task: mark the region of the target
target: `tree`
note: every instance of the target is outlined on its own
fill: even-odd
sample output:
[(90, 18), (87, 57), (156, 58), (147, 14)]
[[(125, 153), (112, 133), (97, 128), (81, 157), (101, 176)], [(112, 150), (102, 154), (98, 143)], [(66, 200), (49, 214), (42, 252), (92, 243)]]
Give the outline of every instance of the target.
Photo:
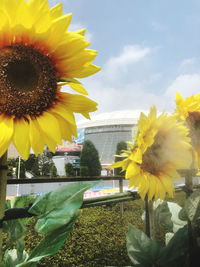
[(52, 178), (57, 177), (57, 169), (54, 163), (51, 164), (50, 173), (50, 177)]
[[(121, 141), (117, 144), (116, 151), (116, 155), (120, 155), (122, 152), (122, 150), (127, 150), (127, 143), (125, 141)], [(125, 172), (121, 172), (122, 170), (122, 168), (115, 168), (114, 171), (114, 175), (116, 175), (125, 176)], [(115, 162), (120, 161), (124, 159), (123, 157), (115, 157)]]
[(87, 166), (88, 168), (88, 176), (99, 176), (101, 173), (101, 166), (99, 158), (99, 155), (97, 150), (94, 145), (90, 140), (86, 140), (83, 145), (83, 146), (80, 157), (80, 167), (83, 166)]
[(37, 158), (34, 154), (30, 154), (29, 159), (24, 162), (26, 170), (33, 174), (33, 175), (38, 176), (40, 175), (38, 160), (38, 156)]
[(40, 154), (38, 157), (39, 170), (41, 175), (44, 176), (49, 176), (50, 174), (51, 165), (53, 164), (52, 155), (52, 153), (48, 152), (46, 146), (43, 152), (41, 156)]
[[(19, 178), (25, 178), (26, 177), (25, 174), (26, 169), (25, 168), (25, 163), (23, 159), (21, 159), (20, 162), (20, 169)], [(17, 160), (16, 165), (16, 176), (18, 179), (18, 171), (19, 163)]]
[(86, 166), (80, 166), (80, 176), (83, 177), (88, 176), (88, 167)]
[(50, 171), (52, 163), (48, 162), (47, 162), (43, 163), (43, 165), (41, 167), (41, 172), (42, 176), (49, 176), (50, 175)]
[(75, 176), (74, 175), (74, 169), (72, 164), (68, 162), (68, 163), (65, 164), (65, 172), (67, 177)]
[(7, 175), (9, 178), (13, 178), (13, 169), (16, 168), (16, 163), (18, 159), (12, 158), (8, 158), (7, 162), (8, 166), (8, 170)]

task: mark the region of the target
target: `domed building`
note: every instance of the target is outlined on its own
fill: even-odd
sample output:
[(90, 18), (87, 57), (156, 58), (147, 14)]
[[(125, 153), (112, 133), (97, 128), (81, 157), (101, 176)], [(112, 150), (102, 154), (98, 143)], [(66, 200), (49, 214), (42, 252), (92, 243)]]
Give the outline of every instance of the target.
[(92, 116), (91, 120), (87, 120), (79, 121), (77, 125), (78, 125), (78, 133), (80, 133), (79, 137), (77, 140), (77, 144), (81, 141), (88, 140), (92, 141), (99, 153), (99, 156), (102, 167), (102, 169), (106, 169), (110, 164), (114, 162), (114, 156), (116, 152), (116, 147), (119, 141), (131, 141), (133, 140), (135, 128), (141, 112), (147, 113), (146, 111), (140, 110), (127, 110), (123, 111), (117, 111), (106, 113), (99, 114)]

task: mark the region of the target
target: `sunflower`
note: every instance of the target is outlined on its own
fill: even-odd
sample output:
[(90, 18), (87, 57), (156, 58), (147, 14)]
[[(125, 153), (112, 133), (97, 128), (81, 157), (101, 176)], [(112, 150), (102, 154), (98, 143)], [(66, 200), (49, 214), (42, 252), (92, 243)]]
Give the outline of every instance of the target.
[(156, 107), (152, 106), (149, 115), (145, 117), (145, 114), (141, 113), (138, 123), (138, 128), (136, 132), (134, 144), (129, 142), (130, 150), (124, 151), (121, 156), (126, 156), (126, 159), (115, 163), (110, 166), (114, 168), (122, 167), (122, 171), (126, 170), (126, 178), (129, 179), (129, 187), (138, 188), (138, 192), (143, 200), (148, 193), (148, 200), (152, 200), (153, 196), (155, 200), (165, 198), (166, 193), (168, 193), (170, 197), (173, 197), (174, 190), (174, 186), (172, 178), (181, 178), (177, 170), (184, 168), (189, 168), (191, 163), (190, 140), (188, 136), (188, 129), (180, 122), (178, 122), (174, 116), (169, 116), (164, 112), (159, 116), (157, 117)]
[(58, 4), (50, 9), (47, 0), (0, 0), (0, 110), (0, 157), (4, 154), (11, 142), (13, 142), (18, 151), (24, 159), (28, 158), (31, 146), (36, 155), (42, 152), (45, 144), (54, 152), (57, 144), (61, 144), (63, 139), (70, 141), (72, 140), (72, 135), (76, 137), (76, 125), (74, 117), (74, 113), (80, 113), (87, 118), (90, 118), (89, 113), (96, 110), (97, 103), (82, 95), (61, 92), (61, 87), (66, 84), (78, 93), (88, 95), (81, 83), (75, 78), (83, 78), (92, 75), (101, 69), (92, 63), (98, 51), (87, 49), (90, 43), (84, 40), (85, 29), (74, 32), (67, 32), (71, 18), (71, 14), (63, 15), (62, 5)]
[(176, 107), (175, 114), (178, 118), (179, 120), (183, 121), (188, 128), (189, 130), (189, 135), (191, 139), (191, 143), (194, 151), (194, 161), (195, 167), (196, 167), (200, 166), (200, 94), (193, 96), (188, 97), (184, 100), (181, 95), (177, 92), (176, 95)]

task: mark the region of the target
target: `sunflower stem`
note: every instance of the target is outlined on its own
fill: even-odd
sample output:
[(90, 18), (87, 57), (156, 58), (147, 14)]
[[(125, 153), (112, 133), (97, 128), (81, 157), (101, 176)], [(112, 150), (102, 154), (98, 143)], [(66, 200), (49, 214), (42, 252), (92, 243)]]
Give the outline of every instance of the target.
[(154, 240), (155, 238), (155, 232), (154, 219), (153, 202), (154, 201), (148, 201), (148, 195), (146, 195), (145, 200), (145, 210), (146, 214), (145, 218), (146, 224), (146, 235), (150, 238)]
[[(7, 150), (2, 157), (0, 159), (0, 221), (3, 219), (4, 215), (6, 198), (6, 194), (7, 178)], [(3, 262), (2, 264), (3, 258), (3, 226), (1, 222), (0, 224), (0, 267), (3, 266)]]

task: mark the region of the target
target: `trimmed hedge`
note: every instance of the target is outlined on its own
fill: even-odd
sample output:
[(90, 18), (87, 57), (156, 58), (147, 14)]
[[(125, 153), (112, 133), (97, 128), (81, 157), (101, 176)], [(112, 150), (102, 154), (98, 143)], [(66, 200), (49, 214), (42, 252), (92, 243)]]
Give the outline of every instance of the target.
[[(81, 210), (80, 215), (75, 224), (72, 232), (61, 250), (56, 255), (42, 259), (37, 266), (50, 266), (57, 267), (61, 266), (78, 267), (86, 267), (119, 266), (130, 266), (132, 265), (127, 255), (126, 244), (126, 235), (129, 223), (144, 231), (144, 223), (141, 218), (144, 208), (144, 202), (138, 199), (133, 201), (125, 202), (124, 205), (124, 214), (122, 218), (120, 218), (120, 203), (113, 206), (98, 207), (90, 208)], [(35, 219), (32, 219), (29, 224), (28, 234), (25, 240), (25, 247), (28, 253), (33, 249), (41, 238), (34, 230)], [(176, 194), (176, 202), (181, 205), (183, 204), (185, 197), (184, 193), (183, 192)], [(163, 243), (164, 239), (165, 230), (161, 228), (160, 231), (160, 242)]]

